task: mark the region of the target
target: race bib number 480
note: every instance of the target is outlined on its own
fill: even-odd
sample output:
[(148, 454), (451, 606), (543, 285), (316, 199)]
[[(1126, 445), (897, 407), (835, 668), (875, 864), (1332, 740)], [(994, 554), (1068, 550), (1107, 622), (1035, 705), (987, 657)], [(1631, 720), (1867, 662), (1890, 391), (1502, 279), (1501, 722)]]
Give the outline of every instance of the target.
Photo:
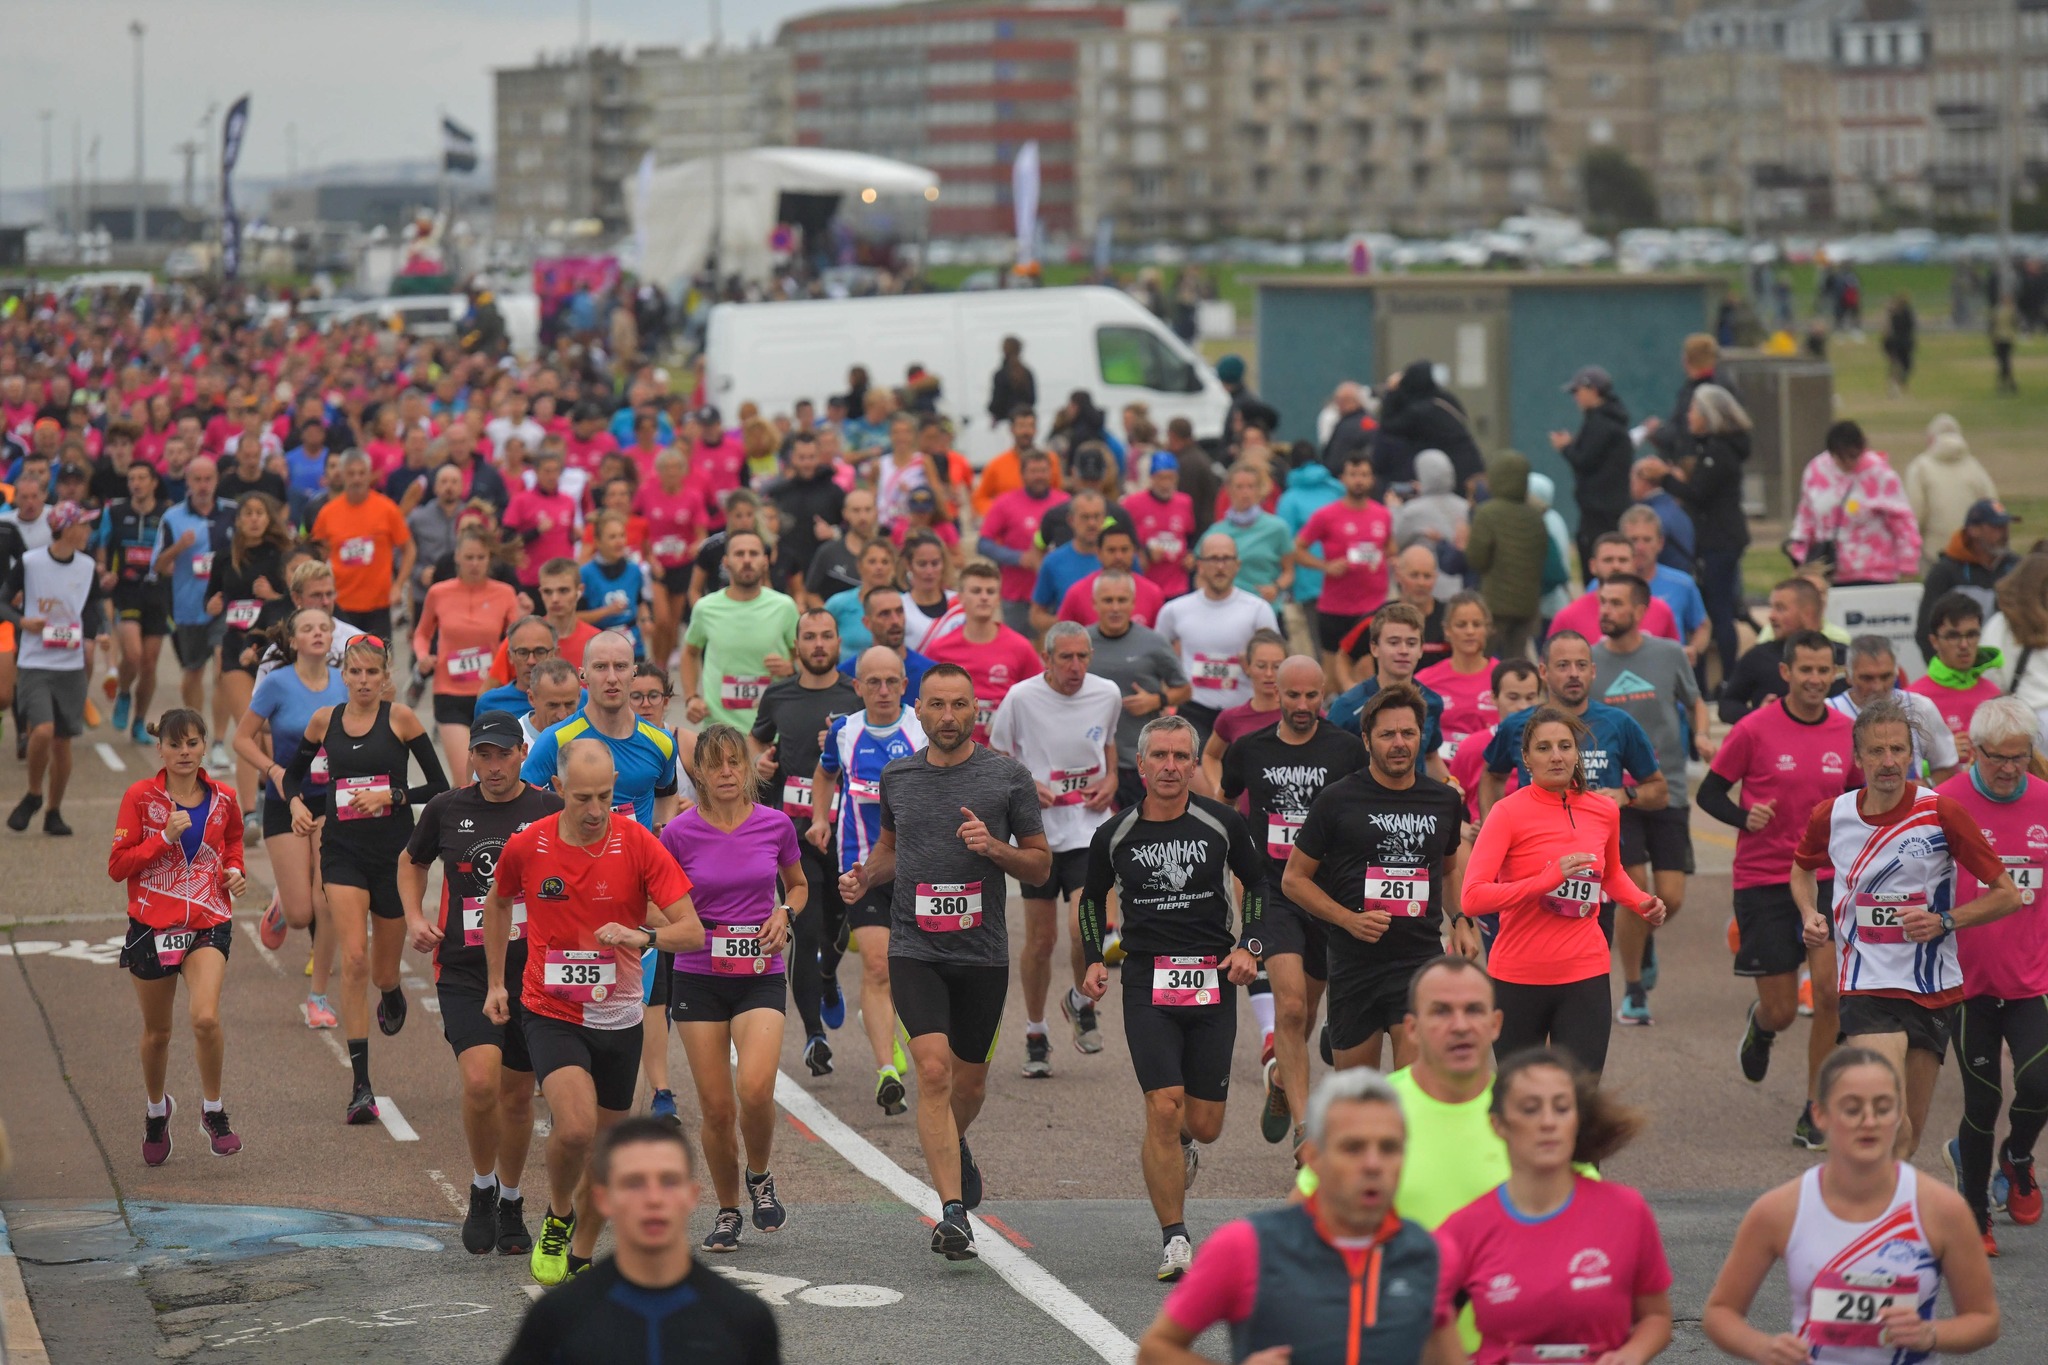
[(970, 929), (983, 920), (982, 881), (970, 883), (917, 884), (914, 899), (915, 921), (919, 929), (928, 932), (953, 932)]
[(611, 994), (616, 984), (616, 957), (612, 950), (593, 951), (549, 949), (543, 965), (543, 990), (550, 997), (573, 1004), (603, 1003)]
[(1162, 956), (1153, 958), (1153, 984), (1151, 1003), (1157, 1006), (1173, 1007), (1206, 1006), (1218, 1003), (1221, 999), (1219, 959), (1213, 956)]

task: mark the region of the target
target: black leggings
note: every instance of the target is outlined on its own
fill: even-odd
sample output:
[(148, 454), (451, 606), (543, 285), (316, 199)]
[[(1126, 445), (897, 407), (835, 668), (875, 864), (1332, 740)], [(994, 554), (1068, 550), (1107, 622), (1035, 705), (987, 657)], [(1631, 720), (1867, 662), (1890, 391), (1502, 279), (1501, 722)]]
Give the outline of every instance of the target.
[(809, 1037), (825, 1034), (821, 1013), (823, 975), (836, 973), (842, 951), (840, 945), (844, 929), (844, 907), (838, 891), (835, 855), (821, 852), (800, 837), (801, 860), (808, 881), (810, 898), (804, 914), (798, 916), (794, 950), (787, 963), (791, 994)]
[(1496, 1060), (1503, 1060), (1522, 1050), (1550, 1045), (1570, 1053), (1597, 1078), (1603, 1072), (1612, 1028), (1611, 993), (1608, 974), (1557, 985), (1532, 985), (1495, 981), (1496, 1002), (1504, 1017), (1496, 1048)]
[(1958, 1011), (1954, 1045), (1960, 1063), (1964, 1092), (1964, 1112), (1958, 1131), (1960, 1178), (1965, 1198), (1981, 1219), (1988, 1210), (1988, 1185), (1994, 1161), (1994, 1138), (2002, 1102), (2002, 1050), (2009, 1048), (2015, 1061), (2014, 1088), (2008, 1119), (2007, 1154), (2020, 1160), (2030, 1156), (2048, 1118), (2048, 995), (2009, 1001), (1990, 996), (1966, 998)]

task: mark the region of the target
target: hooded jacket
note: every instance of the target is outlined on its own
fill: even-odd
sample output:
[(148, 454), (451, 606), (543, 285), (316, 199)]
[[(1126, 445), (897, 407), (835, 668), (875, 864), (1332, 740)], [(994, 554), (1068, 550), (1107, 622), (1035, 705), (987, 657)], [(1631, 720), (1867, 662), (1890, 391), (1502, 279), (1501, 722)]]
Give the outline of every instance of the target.
[[(1341, 482), (1319, 462), (1311, 461), (1290, 471), (1287, 484), (1276, 505), (1276, 512), (1287, 524), (1292, 535), (1298, 535), (1314, 512), (1344, 496)], [(1292, 596), (1299, 602), (1312, 602), (1320, 597), (1323, 577), (1320, 571), (1297, 567)]]
[(1931, 636), (1931, 620), (1935, 604), (1950, 591), (1962, 591), (1978, 602), (1987, 622), (1998, 612), (1995, 587), (2019, 562), (2019, 557), (2006, 547), (1989, 556), (1980, 556), (1973, 551), (1963, 531), (1959, 529), (1951, 535), (1925, 576), (1916, 627), (1916, 636), (1924, 657), (1931, 660), (1935, 657)]
[(1549, 475), (1533, 471), (1529, 477), (1529, 499), (1540, 510), (1549, 542), (1546, 558), (1543, 593), (1539, 607), (1540, 615), (1547, 619), (1566, 607), (1579, 594), (1571, 576), (1570, 564), (1573, 544), (1568, 526), (1554, 505), (1556, 495), (1555, 482)]
[(1680, 503), (1692, 518), (1698, 552), (1741, 551), (1750, 542), (1743, 502), (1743, 471), (1751, 448), (1750, 432), (1740, 430), (1695, 437), (1697, 458), (1687, 480), (1668, 474), (1660, 485)]
[(1629, 506), (1629, 473), (1634, 455), (1629, 416), (1619, 399), (1610, 394), (1597, 406), (1584, 412), (1580, 430), (1559, 452), (1575, 475), (1575, 494), (1581, 515), (1578, 535), (1583, 543), (1595, 535), (1616, 529), (1621, 513)]
[(1468, 521), (1471, 511), (1469, 502), (1456, 491), (1456, 475), (1450, 458), (1443, 451), (1431, 449), (1420, 453), (1414, 462), (1418, 492), (1394, 511), (1392, 525), (1396, 550), (1405, 549), (1433, 533), (1441, 542), (1449, 542)]
[(1530, 467), (1526, 458), (1514, 451), (1503, 451), (1486, 467), (1490, 497), (1473, 510), (1466, 554), (1469, 566), (1480, 576), (1480, 591), (1495, 617), (1528, 618), (1537, 615), (1549, 545), (1543, 514), (1528, 502)]
[(1421, 452), (1431, 449), (1442, 451), (1450, 460), (1460, 489), (1484, 469), (1484, 461), (1458, 400), (1435, 384), (1433, 362), (1420, 360), (1410, 364), (1382, 402), (1372, 447), (1375, 477), (1381, 489), (1416, 479), (1415, 461)]
[(1882, 452), (1867, 449), (1846, 473), (1835, 458), (1824, 451), (1810, 460), (1802, 476), (1800, 498), (1787, 548), (1793, 562), (1804, 565), (1819, 546), (1832, 544), (1838, 583), (1894, 583), (1918, 570), (1921, 541), (1919, 529), (1899, 478)]
[(1971, 452), (1956, 421), (1947, 414), (1939, 414), (1928, 424), (1929, 446), (1910, 463), (1903, 477), (1906, 497), (1921, 530), (1924, 563), (1931, 566), (1950, 537), (1961, 528), (1970, 505), (1981, 499), (1997, 499), (1997, 490), (1989, 474)]

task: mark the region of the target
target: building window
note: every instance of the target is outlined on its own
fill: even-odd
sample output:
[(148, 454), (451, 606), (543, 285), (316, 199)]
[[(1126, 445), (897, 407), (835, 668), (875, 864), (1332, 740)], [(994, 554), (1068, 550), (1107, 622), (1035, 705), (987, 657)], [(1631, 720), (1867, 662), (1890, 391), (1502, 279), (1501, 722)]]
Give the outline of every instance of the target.
[(1519, 63), (1539, 60), (1541, 56), (1541, 34), (1533, 28), (1516, 28), (1510, 31), (1508, 45), (1510, 60)]
[(1596, 117), (1589, 120), (1587, 131), (1588, 140), (1593, 144), (1603, 146), (1613, 143), (1613, 124), (1608, 118)]
[(1209, 143), (1208, 130), (1203, 124), (1191, 123), (1183, 127), (1181, 140), (1184, 151), (1191, 154), (1202, 154), (1207, 152)]
[(1543, 145), (1542, 127), (1539, 121), (1532, 119), (1512, 119), (1510, 123), (1510, 144), (1515, 153), (1522, 154), (1540, 151)]
[(1131, 116), (1134, 121), (1151, 122), (1161, 122), (1167, 118), (1167, 106), (1166, 93), (1163, 87), (1153, 86), (1133, 89), (1131, 101)]
[(1612, 36), (1611, 31), (1605, 28), (1595, 28), (1588, 31), (1588, 42), (1590, 50), (1596, 53), (1608, 53), (1612, 47)]
[(1132, 160), (1139, 165), (1160, 165), (1166, 161), (1166, 141), (1164, 131), (1153, 129), (1136, 132), (1132, 139)]
[(1208, 46), (1204, 43), (1190, 42), (1183, 45), (1181, 55), (1183, 69), (1187, 71), (1199, 71), (1206, 70), (1208, 63)]
[(1162, 81), (1166, 75), (1166, 56), (1164, 43), (1154, 40), (1135, 42), (1131, 47), (1131, 79), (1141, 81)]
[(1598, 100), (1610, 100), (1618, 93), (1620, 82), (1619, 77), (1612, 72), (1594, 72), (1589, 81), (1589, 93), (1592, 98)]
[(1535, 168), (1515, 168), (1509, 174), (1509, 193), (1511, 197), (1524, 201), (1541, 201), (1544, 196), (1545, 188), (1543, 171)]
[(1182, 86), (1182, 101), (1184, 108), (1190, 111), (1204, 110), (1209, 104), (1209, 91), (1207, 86), (1199, 83), (1187, 83)]
[(1156, 201), (1165, 197), (1167, 182), (1166, 173), (1159, 171), (1141, 171), (1134, 174), (1132, 180), (1134, 198), (1143, 201)]

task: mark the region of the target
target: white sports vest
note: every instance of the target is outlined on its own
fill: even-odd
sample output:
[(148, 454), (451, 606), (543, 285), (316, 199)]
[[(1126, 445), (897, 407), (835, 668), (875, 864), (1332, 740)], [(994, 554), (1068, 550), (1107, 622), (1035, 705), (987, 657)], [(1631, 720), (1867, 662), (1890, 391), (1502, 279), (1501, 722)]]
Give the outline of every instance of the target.
[(1832, 801), (1828, 850), (1835, 870), (1833, 914), (1840, 959), (1840, 988), (1844, 991), (1898, 990), (1928, 996), (1962, 988), (1963, 981), (1953, 933), (1925, 944), (1907, 941), (1897, 922), (1900, 908), (1915, 904), (1935, 913), (1954, 907), (1955, 867), (1939, 817), (1937, 795), (1930, 789), (1914, 787), (1910, 812), (1898, 822), (1875, 828), (1857, 810), (1860, 792), (1847, 792)]
[(1898, 1182), (1891, 1202), (1879, 1217), (1867, 1223), (1848, 1223), (1830, 1212), (1820, 1190), (1821, 1167), (1810, 1168), (1801, 1179), (1798, 1208), (1783, 1257), (1790, 1289), (1792, 1332), (1816, 1343), (1810, 1359), (1817, 1365), (1908, 1365), (1929, 1359), (1929, 1354), (1876, 1344), (1848, 1345), (1831, 1343), (1875, 1336), (1874, 1319), (1889, 1293), (1901, 1306), (1915, 1302), (1922, 1318), (1932, 1318), (1940, 1281), (1940, 1269), (1917, 1213), (1917, 1172), (1910, 1164), (1898, 1163)]

